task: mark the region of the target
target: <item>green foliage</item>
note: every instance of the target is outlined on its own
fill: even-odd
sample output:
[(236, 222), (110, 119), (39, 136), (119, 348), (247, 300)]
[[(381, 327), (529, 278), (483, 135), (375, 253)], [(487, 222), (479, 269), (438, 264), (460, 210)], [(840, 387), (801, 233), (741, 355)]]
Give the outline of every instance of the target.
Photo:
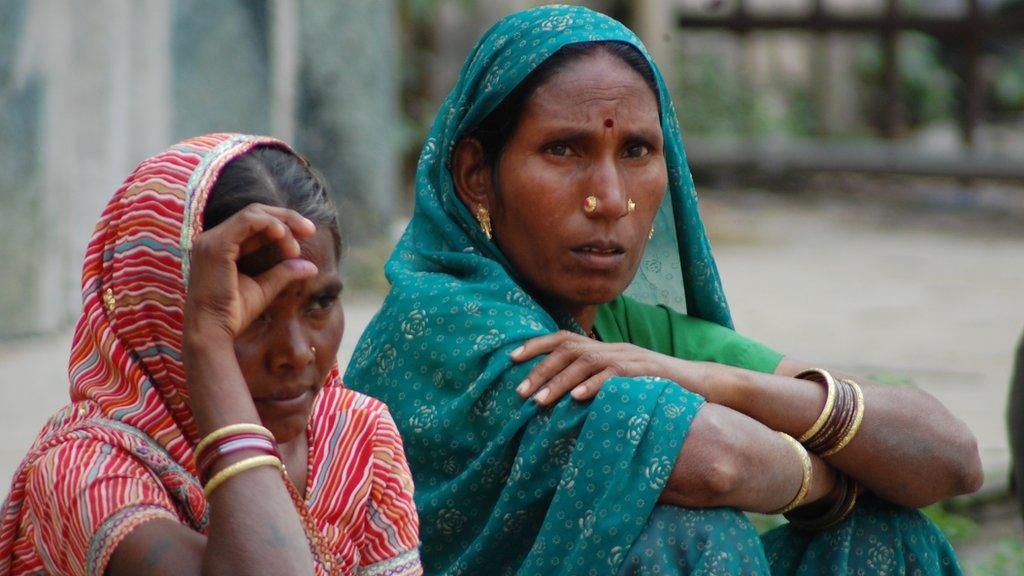
[[(918, 33), (904, 33), (897, 47), (899, 67), (900, 89), (910, 124), (916, 126), (952, 118), (955, 112), (955, 89), (957, 82), (953, 73), (939, 58), (940, 45), (934, 38)], [(882, 46), (878, 43), (869, 43), (864, 45), (857, 59), (857, 71), (861, 79), (869, 88), (866, 105), (869, 116), (880, 122), (887, 97), (884, 84), (884, 60)]]
[(730, 73), (724, 57), (719, 53), (698, 53), (674, 59), (678, 62), (676, 76), (678, 80), (674, 90), (676, 109), (685, 134), (724, 135), (744, 134), (760, 131), (754, 126), (763, 115), (756, 95), (750, 87), (740, 81), (736, 74)]
[(753, 525), (759, 534), (762, 534), (785, 524), (786, 522), (785, 518), (781, 515), (767, 515), (747, 512), (747, 515)]
[(879, 371), (877, 372), (869, 373), (865, 374), (865, 377), (880, 384), (892, 386), (915, 386), (914, 380), (911, 377), (897, 373), (885, 371)]
[(1024, 112), (1024, 57), (1019, 54), (1012, 54), (999, 61), (992, 88), (992, 94), (997, 108), (1007, 111)]
[(766, 86), (754, 86), (740, 75), (730, 70), (727, 60), (720, 51), (700, 51), (686, 54), (674, 59), (677, 65), (675, 86), (671, 88), (681, 124), (685, 133), (709, 136), (743, 135), (752, 136), (766, 135), (803, 136), (812, 134), (816, 130), (818, 112), (811, 87), (787, 78), (782, 74), (774, 75)]
[(350, 246), (346, 250), (341, 263), (342, 273), (346, 283), (346, 290), (350, 289), (357, 292), (385, 293), (388, 289), (389, 285), (384, 274), (384, 264), (392, 251), (394, 243), (390, 238), (377, 238), (377, 239)]
[(975, 535), (978, 529), (977, 524), (972, 520), (966, 516), (948, 510), (944, 504), (940, 502), (922, 509), (921, 511), (938, 526), (947, 537), (952, 541), (968, 539)]
[(997, 550), (994, 555), (985, 561), (968, 567), (967, 572), (973, 576), (1000, 576), (1024, 574), (1024, 549), (1019, 541), (1014, 541), (1010, 539), (1000, 540)]

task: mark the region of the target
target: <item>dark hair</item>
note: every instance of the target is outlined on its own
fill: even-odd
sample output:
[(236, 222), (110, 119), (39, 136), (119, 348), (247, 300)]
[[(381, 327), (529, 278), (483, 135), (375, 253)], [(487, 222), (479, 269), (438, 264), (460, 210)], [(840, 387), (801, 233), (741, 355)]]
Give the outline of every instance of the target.
[(340, 256), (341, 238), (336, 208), (330, 198), (327, 186), (322, 178), (305, 160), (290, 152), (271, 146), (261, 146), (231, 160), (222, 170), (210, 193), (203, 214), (203, 223), (205, 230), (216, 226), (250, 204), (259, 203), (272, 206), (290, 208), (312, 221), (318, 226), (326, 226), (333, 236), (336, 257)]
[(497, 107), (474, 128), (467, 132), (466, 136), (479, 141), (483, 149), (484, 161), (488, 166), (496, 166), (506, 144), (516, 131), (527, 100), (536, 90), (557, 72), (573, 62), (585, 56), (603, 52), (616, 57), (640, 75), (653, 93), (661, 111), (661, 104), (657, 82), (653, 70), (644, 55), (633, 45), (618, 41), (594, 41), (570, 44), (559, 49), (530, 73), (506, 97)]

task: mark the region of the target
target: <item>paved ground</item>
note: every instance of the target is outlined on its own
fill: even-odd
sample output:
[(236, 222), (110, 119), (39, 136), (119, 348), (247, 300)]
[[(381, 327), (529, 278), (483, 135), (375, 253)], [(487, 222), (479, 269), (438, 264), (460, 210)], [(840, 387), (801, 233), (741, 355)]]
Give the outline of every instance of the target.
[[(910, 380), (933, 394), (969, 424), (979, 439), (989, 489), (1005, 485), (1008, 455), (1004, 414), (1012, 352), (1024, 325), (1024, 193), (997, 211), (938, 206), (913, 209), (884, 201), (844, 196), (783, 196), (767, 194), (705, 193), (705, 214), (738, 330), (795, 357), (890, 381)], [(5, 484), (43, 419), (66, 398), (65, 366), (70, 337), (69, 333), (24, 341), (0, 343), (0, 477)], [(346, 360), (357, 337), (380, 303), (379, 295), (346, 296), (347, 328), (341, 356)], [(1010, 517), (1005, 531), (1022, 535), (1019, 521)]]

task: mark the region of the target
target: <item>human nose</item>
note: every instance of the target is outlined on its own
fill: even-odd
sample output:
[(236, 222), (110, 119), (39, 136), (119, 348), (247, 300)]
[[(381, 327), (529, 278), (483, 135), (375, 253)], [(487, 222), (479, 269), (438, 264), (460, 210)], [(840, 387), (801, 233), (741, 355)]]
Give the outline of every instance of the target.
[(304, 368), (315, 360), (315, 349), (306, 327), (300, 318), (292, 318), (278, 323), (273, 333), (269, 351), (271, 368), (274, 373), (284, 371)]
[(588, 187), (589, 196), (584, 200), (584, 213), (591, 218), (618, 219), (628, 214), (628, 196), (624, 178), (616, 162), (610, 158), (599, 162), (592, 166), (592, 173)]

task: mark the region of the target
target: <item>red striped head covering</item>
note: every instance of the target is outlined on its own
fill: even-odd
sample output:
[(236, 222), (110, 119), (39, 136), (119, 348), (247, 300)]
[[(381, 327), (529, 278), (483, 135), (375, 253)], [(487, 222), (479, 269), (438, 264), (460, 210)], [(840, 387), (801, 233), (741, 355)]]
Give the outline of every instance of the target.
[[(212, 134), (186, 140), (141, 163), (117, 190), (102, 213), (86, 252), (82, 276), (83, 309), (75, 330), (69, 366), (71, 405), (58, 412), (45, 426), (16, 473), (0, 519), (0, 575), (8, 572), (25, 493), (26, 470), (49, 450), (69, 442), (94, 440), (124, 449), (145, 463), (159, 478), (193, 528), (204, 531), (207, 517), (206, 503), (197, 480), (192, 450), (198, 439), (194, 419), (189, 406), (182, 362), (183, 316), (192, 240), (202, 229), (202, 214), (207, 198), (225, 164), (256, 147), (272, 146), (294, 153), (284, 142), (266, 137), (231, 134)], [(341, 385), (337, 365), (330, 371), (325, 387)], [(133, 496), (111, 493), (104, 505), (116, 508), (118, 499)], [(67, 462), (69, 469), (88, 463)]]
[(225, 164), (258, 146), (273, 146), (292, 152), (287, 145), (276, 139), (233, 134), (215, 134), (188, 139), (141, 163), (117, 190), (103, 212), (86, 253), (82, 277), (83, 310), (76, 327), (69, 364), (71, 401), (89, 400), (98, 405), (104, 416), (137, 427), (165, 447), (179, 463), (191, 462), (190, 448), (198, 441), (195, 424), (189, 406), (181, 358), (184, 307), (192, 239), (202, 230), (202, 214), (208, 195)]

